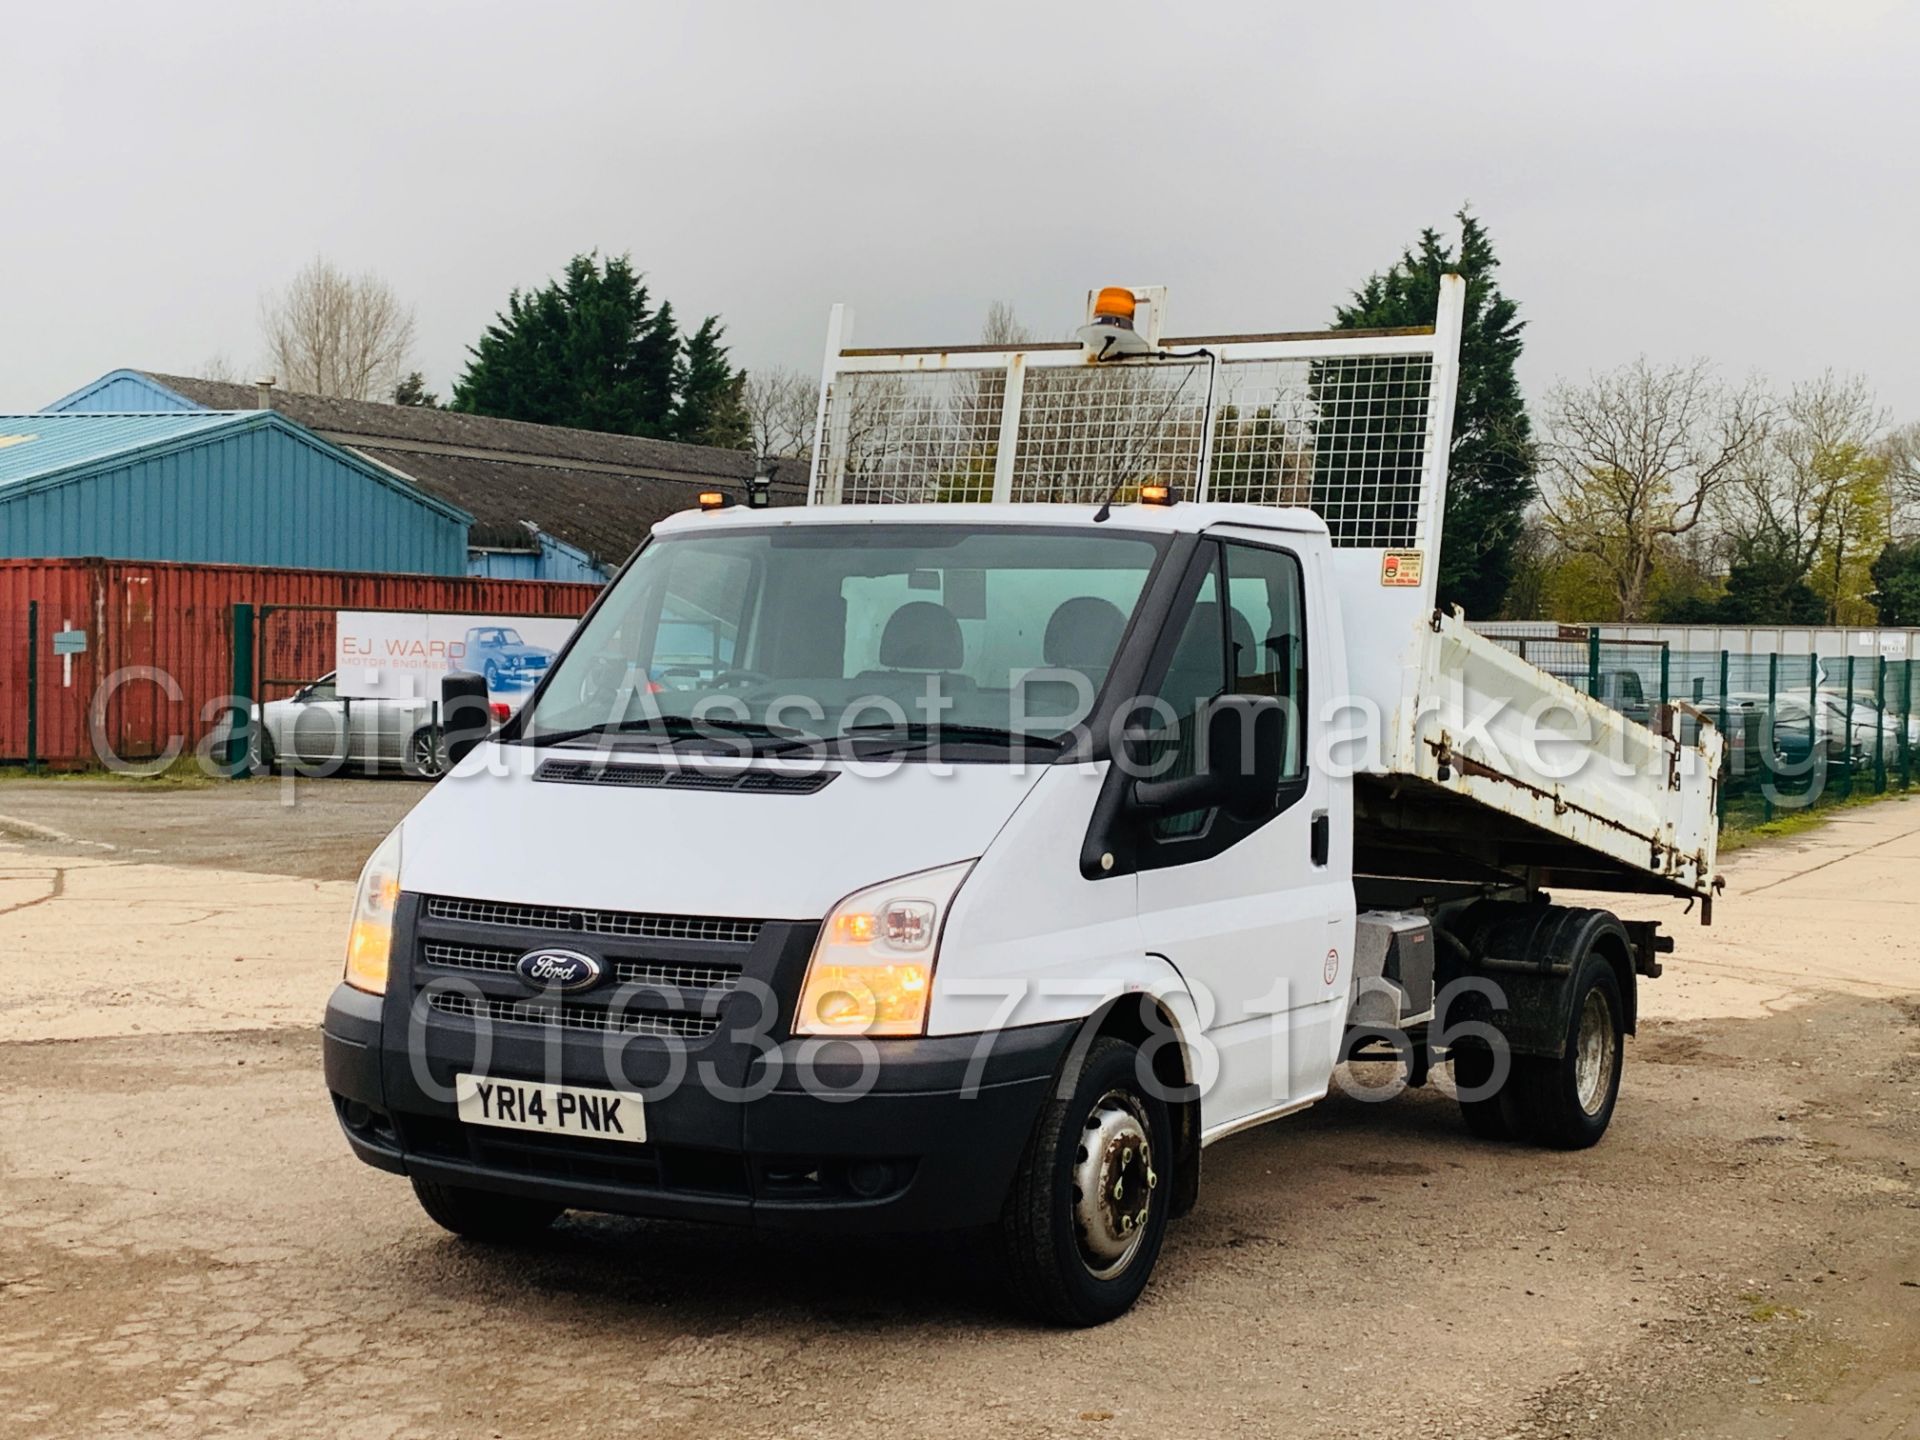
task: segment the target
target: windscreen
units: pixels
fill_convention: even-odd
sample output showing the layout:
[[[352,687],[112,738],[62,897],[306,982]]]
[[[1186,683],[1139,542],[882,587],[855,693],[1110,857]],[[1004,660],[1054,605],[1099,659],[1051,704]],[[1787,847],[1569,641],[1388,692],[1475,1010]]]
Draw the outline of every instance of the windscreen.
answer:
[[[1082,526],[811,525],[673,535],[648,544],[585,626],[525,718],[522,734],[528,741],[656,729],[682,719],[729,727],[736,733],[833,739],[848,735],[929,731],[991,743],[994,735],[1055,741],[1091,713],[1127,624],[1165,544],[1165,537]]]

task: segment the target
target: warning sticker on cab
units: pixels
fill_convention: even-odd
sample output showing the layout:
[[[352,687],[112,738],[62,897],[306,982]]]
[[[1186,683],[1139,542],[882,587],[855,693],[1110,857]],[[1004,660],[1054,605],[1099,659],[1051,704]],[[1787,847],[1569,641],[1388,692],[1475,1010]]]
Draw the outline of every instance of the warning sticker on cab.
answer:
[[[1382,558],[1381,581],[1382,586],[1419,586],[1422,578],[1423,552],[1416,550],[1386,551]]]

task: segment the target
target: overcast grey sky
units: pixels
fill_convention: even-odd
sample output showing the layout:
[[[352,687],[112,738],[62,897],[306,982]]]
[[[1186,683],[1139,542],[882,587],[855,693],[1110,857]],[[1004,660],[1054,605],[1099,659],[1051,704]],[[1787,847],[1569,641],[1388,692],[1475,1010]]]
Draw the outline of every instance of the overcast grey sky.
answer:
[[[218,352],[249,373],[260,357],[258,301],[314,254],[383,274],[418,311],[417,363],[443,393],[511,286],[538,284],[582,248],[630,252],[683,317],[722,313],[738,363],[816,368],[829,303],[853,303],[864,343],[970,340],[988,301],[1004,297],[1040,332],[1066,332],[1091,284],[1166,283],[1175,332],[1315,327],[1371,271],[1468,200],[1489,226],[1529,325],[1524,377],[1535,404],[1548,382],[1648,353],[1795,378],[1832,366],[1865,372],[1899,419],[1920,414],[1920,98],[1920,6],[1884,0],[1670,4],[963,4],[120,4],[7,6],[0,125],[12,174],[0,225],[0,409],[34,409],[116,365],[190,371]]]

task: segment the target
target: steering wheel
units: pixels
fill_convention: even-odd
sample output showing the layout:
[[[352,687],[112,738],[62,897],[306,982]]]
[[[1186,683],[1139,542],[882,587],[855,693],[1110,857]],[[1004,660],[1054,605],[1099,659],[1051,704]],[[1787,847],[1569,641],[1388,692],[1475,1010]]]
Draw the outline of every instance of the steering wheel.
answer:
[[[716,688],[738,688],[768,681],[770,677],[763,672],[749,669],[729,669],[717,673],[709,683]]]

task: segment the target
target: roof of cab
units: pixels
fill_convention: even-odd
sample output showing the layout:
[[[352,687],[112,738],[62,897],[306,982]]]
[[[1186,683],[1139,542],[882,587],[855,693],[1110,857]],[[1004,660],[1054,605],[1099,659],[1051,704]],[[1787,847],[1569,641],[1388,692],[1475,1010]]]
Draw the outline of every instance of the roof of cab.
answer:
[[[945,503],[935,504],[828,505],[758,509],[735,505],[709,511],[687,510],[668,517],[653,526],[654,534],[677,534],[702,528],[787,526],[791,525],[956,524],[973,526],[1091,524],[1100,507],[1092,504],[1021,503],[1017,504]],[[1328,529],[1320,516],[1309,509],[1208,502],[1167,505],[1115,504],[1107,524],[1119,529],[1165,533],[1193,533],[1228,524],[1300,534],[1325,535]]]

